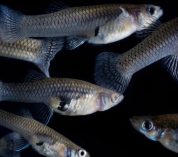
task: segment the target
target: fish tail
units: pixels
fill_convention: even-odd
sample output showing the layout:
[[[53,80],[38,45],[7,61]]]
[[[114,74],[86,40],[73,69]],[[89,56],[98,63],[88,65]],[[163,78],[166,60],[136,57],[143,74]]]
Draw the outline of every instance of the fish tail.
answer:
[[[58,52],[63,48],[64,40],[63,38],[51,38],[43,40],[42,51],[40,58],[37,62],[38,63],[36,63],[40,70],[48,77],[50,77],[49,71],[51,59],[52,61],[53,59]]]
[[[20,39],[21,39],[20,32],[20,22],[23,16],[22,14],[11,9],[5,6],[1,5],[0,6],[0,36],[1,40],[8,42],[14,42]]]
[[[178,56],[176,55],[173,55],[163,58],[163,64],[166,69],[175,80],[178,80]]]
[[[125,74],[121,72],[123,71],[119,71],[119,67],[117,66],[118,60],[118,59],[120,56],[120,55],[110,52],[104,52],[100,54],[99,54],[96,59],[95,72],[95,80],[97,84],[103,86],[103,87],[111,89],[121,93],[123,93],[127,87],[130,81],[132,76],[123,75]]]

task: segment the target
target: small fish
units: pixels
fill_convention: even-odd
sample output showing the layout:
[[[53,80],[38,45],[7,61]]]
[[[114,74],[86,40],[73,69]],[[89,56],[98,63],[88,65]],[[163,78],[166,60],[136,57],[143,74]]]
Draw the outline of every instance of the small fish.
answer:
[[[131,122],[134,128],[141,133],[151,140],[160,142],[163,146],[172,151],[178,153],[178,114],[165,114],[167,115],[151,116],[137,116],[130,119]]]
[[[16,147],[17,143],[15,142],[21,137],[18,133],[12,132],[14,133],[10,133],[4,136],[0,139],[0,156],[3,157],[20,157],[20,152],[16,151]]]
[[[93,113],[97,111],[105,111],[121,102],[123,99],[123,95],[108,89],[100,87],[96,85],[83,81],[74,79],[60,78],[45,78],[41,79],[37,78],[39,79],[30,82],[20,83],[2,83],[1,81],[0,88],[0,101],[12,101],[32,103],[44,103],[50,106],[54,111],[64,115],[85,115]]]
[[[0,125],[1,125],[18,133],[25,138],[38,153],[44,156],[49,157],[89,157],[89,153],[85,150],[82,148],[78,146],[68,139],[62,135],[50,128],[35,120],[16,115],[2,110],[0,110]]]
[[[4,136],[0,139],[0,156],[5,157],[20,157],[21,153],[21,151],[29,147],[30,145],[20,134],[16,132],[12,132]],[[46,105],[42,104],[39,104],[38,106],[31,104],[23,106],[18,110],[17,114],[20,116],[26,117],[29,118],[34,119],[45,125],[47,125],[53,114],[52,110]]]
[[[47,14],[28,16],[20,13],[10,9],[5,6],[0,5],[0,38],[4,41],[13,42],[17,40],[29,37],[67,37],[66,47],[69,49],[74,49],[79,46],[86,42],[94,44],[106,44],[114,42],[125,38],[137,31],[140,31],[146,29],[151,25],[155,23],[163,14],[163,10],[159,6],[142,4],[144,5],[122,4],[104,4],[102,5],[87,6],[77,7],[63,7],[60,5],[61,8],[57,9],[52,9],[52,12]]]
[[[46,76],[49,77],[49,73],[50,61],[53,59],[57,52],[59,52],[62,48],[62,43],[61,45],[62,39],[54,39],[50,38],[52,39],[39,40],[35,39],[26,39],[18,41],[14,43],[8,43],[1,41],[0,42],[0,56],[5,57],[17,59],[26,61],[31,62],[37,65]]]
[[[178,18],[169,21],[163,24],[155,31],[151,35],[146,38],[140,43],[128,51],[122,54],[120,54],[109,52],[104,52],[98,55],[96,60],[95,73],[95,79],[96,83],[106,88],[114,90],[118,92],[123,93],[129,84],[133,74],[155,62],[162,59],[167,69],[171,74],[174,77],[178,80],[178,65],[177,67],[178,61]]]

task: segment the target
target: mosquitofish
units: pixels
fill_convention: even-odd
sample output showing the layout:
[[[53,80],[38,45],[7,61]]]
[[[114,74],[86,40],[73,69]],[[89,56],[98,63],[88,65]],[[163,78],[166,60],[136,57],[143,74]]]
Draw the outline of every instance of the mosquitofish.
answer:
[[[0,156],[5,157],[20,157],[21,155],[22,150],[23,150],[29,147],[30,145],[27,140],[18,133],[16,132],[12,132],[0,138]],[[38,106],[34,104],[31,104],[20,107],[17,111],[14,112],[17,114],[24,117],[34,119],[45,125],[47,125],[49,122],[53,114],[52,110],[46,105],[42,104],[39,104]]]
[[[26,61],[31,62],[38,66],[41,71],[48,77],[49,77],[49,73],[50,61],[53,59],[57,52],[59,52],[62,48],[62,47],[61,43],[62,39],[47,39],[43,40],[31,39],[25,39],[13,43],[9,43],[1,41],[0,42],[0,56],[5,57],[17,59]]]
[[[131,79],[133,74],[155,62],[162,59],[165,66],[174,78],[178,79],[178,72],[177,74],[178,66],[178,55],[177,57],[178,51],[178,18],[169,21],[163,24],[155,31],[151,35],[146,38],[140,43],[128,51],[122,54],[118,54],[110,52],[104,52],[98,55],[96,60],[95,73],[95,81],[100,85],[106,88],[109,88],[118,92],[123,93],[127,87]]]
[[[50,106],[54,111],[64,115],[68,115],[72,116],[77,115],[85,115],[93,113],[97,111],[103,111],[107,110],[112,107],[115,106],[123,100],[123,95],[108,89],[83,81],[74,79],[56,78],[43,78],[45,79],[35,80],[30,82],[20,83],[6,83],[0,82],[0,101],[14,101],[18,102],[37,103],[44,103]]]
[[[131,118],[130,120],[134,128],[141,133],[151,140],[160,142],[163,146],[172,151],[178,153],[178,114],[165,114],[167,115],[149,116],[136,116]]]
[[[73,49],[81,45],[85,42],[93,44],[105,44],[114,42],[125,38],[137,31],[140,31],[146,29],[151,25],[155,23],[163,14],[163,10],[159,6],[143,4],[144,5],[122,4],[105,4],[101,5],[86,6],[76,7],[63,7],[60,5],[61,8],[57,9],[53,9],[53,12],[47,14],[35,15],[24,15],[5,6],[0,5],[0,37],[3,41],[12,42],[21,39],[29,37],[68,37],[66,44],[68,49]]]
[[[89,155],[87,151],[82,148],[78,146],[68,139],[62,135],[52,129],[33,119],[20,116],[1,110],[0,111],[0,125],[7,128],[12,130],[18,133],[25,138],[38,153],[44,156],[49,157],[89,157]]]

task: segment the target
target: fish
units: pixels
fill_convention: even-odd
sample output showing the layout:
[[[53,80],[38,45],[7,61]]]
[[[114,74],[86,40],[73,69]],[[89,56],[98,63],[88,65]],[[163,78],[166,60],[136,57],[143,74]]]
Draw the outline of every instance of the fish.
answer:
[[[6,57],[20,60],[27,61],[33,63],[48,77],[50,77],[49,72],[50,63],[51,61],[55,56],[62,48],[62,39],[58,39],[52,38],[40,40],[41,39],[33,39],[27,38],[29,39],[25,39],[17,41],[13,43],[2,42],[4,41],[0,40],[0,56],[2,57]]]
[[[43,14],[35,15],[25,15],[19,12],[2,5],[0,7],[0,36],[1,40],[8,42],[13,42],[24,38],[33,37],[65,37],[64,44],[67,49],[74,49],[87,42],[91,44],[106,44],[118,41],[127,37],[135,32],[140,31],[146,29],[151,25],[155,23],[163,14],[163,9],[159,6],[144,4],[140,5],[128,4],[103,4],[99,5],[95,5],[76,7],[70,7],[58,5],[61,7],[53,7],[51,12]]]
[[[0,138],[0,156],[5,157],[20,157],[21,155],[22,150],[23,150],[29,147],[30,145],[19,133],[15,132],[11,132]],[[34,119],[45,125],[47,125],[49,122],[53,114],[52,110],[47,106],[43,104],[39,104],[38,106],[30,104],[29,105],[25,105],[20,107],[20,109],[18,106],[18,111],[13,111],[20,116],[26,117],[29,118]]]
[[[13,101],[17,102],[36,103],[43,103],[49,106],[54,111],[60,114],[65,115],[73,116],[82,115],[86,115],[91,114],[97,111],[104,111],[109,109],[115,106],[120,103],[123,99],[123,95],[121,94],[85,81],[75,79],[65,78],[36,78],[33,76],[34,78],[26,82],[20,83],[6,83],[0,82],[0,101]]]
[[[164,115],[148,116],[135,116],[131,118],[130,119],[131,123],[135,129],[149,139],[153,141],[156,141],[163,145],[166,148],[173,152],[178,153],[178,114],[162,114]]]
[[[17,145],[16,141],[20,138],[22,137],[17,133],[13,132],[11,133],[10,133],[6,135],[1,138],[0,139],[0,156],[3,157],[20,157],[20,152],[18,151],[16,151],[16,147]]]
[[[20,134],[24,139],[28,141],[34,150],[35,150],[41,155],[48,157],[88,157],[90,156],[88,152],[84,149],[77,145],[67,138],[61,134],[57,132],[51,128],[33,119],[20,116],[17,115],[12,113],[1,110],[0,111],[0,125],[11,130]]]
[[[132,77],[135,73],[152,64],[160,60],[163,64],[166,69],[170,73],[173,78],[178,79],[178,70],[177,66],[178,60],[178,17],[171,20],[162,24],[150,35],[134,47],[122,54],[111,52],[103,52],[99,54],[96,58],[95,68],[95,72],[94,77],[96,84],[116,91],[122,93],[124,93],[128,86],[130,82]]]

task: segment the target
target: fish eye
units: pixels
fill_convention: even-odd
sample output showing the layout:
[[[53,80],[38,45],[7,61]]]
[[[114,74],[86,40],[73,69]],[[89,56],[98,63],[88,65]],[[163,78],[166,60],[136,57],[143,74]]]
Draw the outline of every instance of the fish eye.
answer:
[[[151,121],[147,120],[142,123],[142,128],[147,131],[149,131],[153,129],[153,123]]]
[[[61,102],[60,103],[58,107],[58,110],[63,111],[64,111],[68,110],[69,106],[70,105],[66,104],[67,103],[63,101]]]
[[[85,150],[79,150],[79,157],[85,157],[87,153]]]
[[[43,144],[43,142],[39,142],[35,144],[38,146],[42,146]]]
[[[155,11],[155,7],[151,6],[148,6],[146,10],[148,10],[146,11],[150,13],[150,15],[154,15]]]

